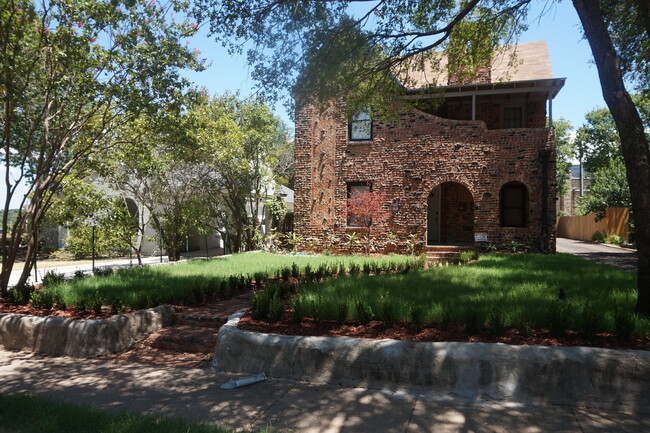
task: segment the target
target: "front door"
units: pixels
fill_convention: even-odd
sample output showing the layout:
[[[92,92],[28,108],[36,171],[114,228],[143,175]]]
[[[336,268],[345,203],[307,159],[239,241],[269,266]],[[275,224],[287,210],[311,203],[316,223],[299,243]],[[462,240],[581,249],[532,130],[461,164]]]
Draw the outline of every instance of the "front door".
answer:
[[[427,245],[435,244],[440,242],[440,193],[441,189],[439,185],[438,187],[434,188],[428,197],[427,202]]]

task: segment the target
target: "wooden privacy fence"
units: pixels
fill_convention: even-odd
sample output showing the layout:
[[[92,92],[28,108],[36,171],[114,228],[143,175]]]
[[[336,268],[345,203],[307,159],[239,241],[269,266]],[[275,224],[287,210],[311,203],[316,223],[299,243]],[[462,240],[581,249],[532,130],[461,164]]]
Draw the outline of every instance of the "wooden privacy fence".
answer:
[[[593,233],[599,231],[604,231],[608,237],[615,234],[619,236],[627,242],[629,239],[629,208],[606,208],[606,217],[596,223],[594,213],[581,216],[562,216],[557,218],[557,236],[572,239],[591,241]]]

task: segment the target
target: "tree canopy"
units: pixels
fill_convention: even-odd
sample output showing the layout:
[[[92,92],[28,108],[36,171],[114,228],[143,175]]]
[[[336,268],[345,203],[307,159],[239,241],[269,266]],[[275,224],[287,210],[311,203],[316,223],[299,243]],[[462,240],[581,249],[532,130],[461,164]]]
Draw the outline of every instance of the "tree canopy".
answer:
[[[83,162],[104,151],[114,139],[115,127],[137,116],[139,112],[165,106],[171,109],[178,95],[183,93],[189,84],[180,74],[181,68],[204,69],[197,53],[185,45],[186,39],[196,32],[198,26],[189,19],[177,21],[171,16],[175,13],[188,13],[188,3],[178,0],[114,0],[107,2],[88,2],[76,0],[33,1],[29,0],[0,0],[0,90],[3,105],[0,117],[1,152],[6,192],[5,211],[9,206],[20,183],[27,184],[28,192],[19,202],[20,214],[12,226],[3,217],[2,250],[2,277],[0,281],[0,294],[6,294],[9,275],[25,233],[29,233],[26,265],[19,284],[26,282],[37,247],[38,229],[51,203],[68,176]]]

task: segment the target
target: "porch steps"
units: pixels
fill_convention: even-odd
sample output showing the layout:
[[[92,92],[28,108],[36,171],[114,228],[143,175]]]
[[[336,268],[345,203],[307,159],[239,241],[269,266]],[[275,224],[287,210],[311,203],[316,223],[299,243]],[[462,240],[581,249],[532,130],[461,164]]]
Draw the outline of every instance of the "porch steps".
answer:
[[[470,250],[474,247],[467,245],[428,245],[425,249],[425,253],[427,257],[427,261],[442,261],[453,260],[458,258],[461,251]]]

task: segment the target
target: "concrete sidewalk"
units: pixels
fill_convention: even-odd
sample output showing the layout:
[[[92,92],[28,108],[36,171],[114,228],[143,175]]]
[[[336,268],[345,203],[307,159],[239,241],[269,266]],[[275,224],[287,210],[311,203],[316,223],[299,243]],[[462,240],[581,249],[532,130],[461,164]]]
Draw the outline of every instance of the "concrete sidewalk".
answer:
[[[583,408],[579,409],[556,406],[523,406],[515,404],[478,403],[459,399],[451,395],[432,394],[424,390],[378,390],[314,385],[273,379],[247,387],[228,391],[222,390],[218,387],[233,376],[206,369],[165,368],[98,360],[41,357],[30,353],[0,351],[0,393],[28,392],[67,402],[90,404],[108,410],[122,410],[176,416],[239,428],[256,428],[269,426],[282,431],[305,432],[433,432],[437,433],[458,432],[565,432],[588,433],[621,432],[650,432],[650,416]]]

